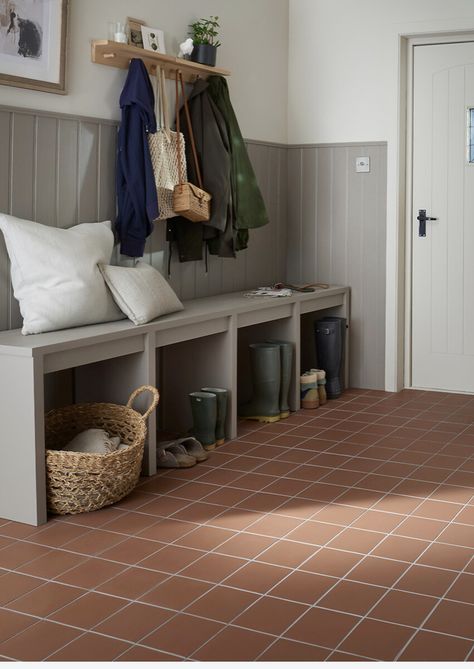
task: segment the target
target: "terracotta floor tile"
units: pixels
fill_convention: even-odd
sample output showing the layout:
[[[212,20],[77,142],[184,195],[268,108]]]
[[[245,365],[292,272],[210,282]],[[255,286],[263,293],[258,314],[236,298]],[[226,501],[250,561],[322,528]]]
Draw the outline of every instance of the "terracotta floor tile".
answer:
[[[172,545],[168,545],[163,548],[149,557],[140,562],[140,566],[149,569],[154,569],[158,571],[169,572],[170,574],[177,573],[204,555],[204,551]]]
[[[45,582],[39,579],[12,572],[10,573],[6,572],[4,575],[0,576],[0,605],[4,605],[11,601],[16,599],[42,585]]]
[[[406,514],[413,512],[420,504],[420,498],[412,497],[390,493],[388,495],[374,505],[374,509],[393,513]]]
[[[22,565],[21,571],[32,576],[49,579],[59,578],[61,574],[70,570],[86,560],[88,558],[58,549],[48,551],[42,556],[26,564]]]
[[[199,524],[179,520],[171,518],[167,518],[156,521],[148,527],[140,531],[138,535],[140,538],[163,543],[173,542],[199,527]]]
[[[142,530],[151,525],[155,522],[155,517],[145,514],[131,511],[122,513],[121,516],[109,522],[102,526],[105,530],[133,536],[138,534]]]
[[[301,520],[295,518],[291,518],[275,514],[270,514],[257,520],[247,527],[248,532],[278,538],[282,538],[301,524]]]
[[[128,599],[135,600],[149,590],[150,590],[169,577],[168,573],[162,573],[155,571],[151,571],[141,568],[131,567],[126,569],[116,576],[104,582],[95,588],[100,592]]]
[[[404,495],[419,498],[425,498],[430,496],[437,489],[439,484],[407,479],[397,484],[395,488],[391,491],[395,494]]]
[[[314,546],[287,540],[281,540],[275,542],[272,546],[259,555],[256,559],[261,562],[265,562],[285,567],[294,568],[298,567],[310,557],[318,549]]]
[[[360,508],[334,504],[330,504],[319,511],[312,517],[312,520],[323,522],[331,523],[344,526],[352,523],[365,512]]]
[[[429,547],[419,559],[417,563],[437,567],[445,569],[462,570],[470,561],[472,557],[472,549],[458,546],[452,546],[444,544],[436,543]]]
[[[177,546],[178,545],[204,550],[212,550],[229,539],[235,536],[235,532],[223,529],[204,526],[200,526],[190,532],[176,541]]]
[[[348,581],[341,581],[317,603],[321,607],[358,615],[365,615],[380,598],[386,593],[386,589],[376,586]]]
[[[440,600],[436,599],[437,598],[393,590],[388,592],[385,596],[370,613],[370,617],[386,621],[415,627],[419,627],[424,620]]]
[[[228,507],[232,507],[250,495],[252,491],[248,491],[235,488],[226,487],[222,487],[217,490],[206,497],[206,502],[213,503]]]
[[[179,655],[183,657],[187,657],[197,650],[208,639],[212,637],[223,628],[223,624],[208,620],[185,614],[179,614],[146,637],[142,640],[142,644],[162,651]]]
[[[224,622],[229,622],[257,600],[261,595],[219,585],[208,592],[186,608],[186,613],[211,619]]]
[[[388,559],[367,556],[346,575],[347,579],[364,582],[387,587],[391,587],[395,582],[407,568],[408,564]]]
[[[354,485],[358,482],[365,477],[365,473],[360,471],[355,471],[340,469],[338,469],[328,473],[319,480],[324,483],[330,483],[336,485],[347,486],[349,487]]]
[[[50,619],[64,624],[85,629],[90,629],[106,618],[122,608],[126,604],[125,600],[93,592],[89,592],[82,597],[74,601],[70,604],[51,615]]]
[[[182,571],[180,575],[202,580],[212,583],[218,583],[227,577],[238,569],[246,564],[246,560],[215,553],[207,553]]]
[[[81,632],[66,626],[47,621],[40,621],[35,624],[30,626],[25,630],[0,644],[0,655],[4,655],[21,661],[38,662],[45,659],[57,650],[81,634]]]
[[[393,624],[367,619],[361,622],[351,633],[340,646],[341,650],[361,655],[382,661],[393,661],[398,653],[403,647],[413,634],[413,629]]]
[[[275,638],[264,634],[231,626],[224,629],[214,638],[193,654],[193,658],[202,661],[210,662],[213,661],[242,662],[255,660],[272,642]]]
[[[362,558],[359,554],[328,548],[322,548],[311,558],[304,563],[300,568],[306,571],[323,574],[336,577],[343,577]]]
[[[414,562],[429,545],[426,541],[415,539],[396,536],[387,536],[380,545],[375,548],[372,553],[375,556],[383,557],[408,562]]]
[[[319,483],[319,482],[311,485],[296,496],[298,498],[306,499],[318,502],[331,502],[337,499],[338,503],[343,496],[350,491],[349,487],[339,486],[327,483]],[[351,501],[347,501],[343,502],[350,505]],[[356,504],[355,504],[357,506],[361,506]]]
[[[328,658],[328,661],[333,662],[375,662],[375,660],[371,660],[370,658],[366,658],[348,653],[345,653],[341,651],[333,651]]]
[[[456,523],[452,523],[437,537],[437,542],[474,548],[474,531],[472,527],[468,525],[464,525]]]
[[[76,566],[62,574],[58,579],[63,583],[76,586],[83,588],[92,589],[123,571],[125,569],[125,565],[118,564],[110,561],[97,558],[82,558],[82,562]]]
[[[0,568],[9,569],[16,569],[35,559],[42,557],[50,551],[47,548],[21,541],[16,541],[0,550]],[[8,539],[4,541],[8,543]]]
[[[429,630],[459,636],[465,637],[469,639],[474,639],[474,619],[472,605],[464,603],[442,600],[438,606],[433,612],[428,620],[424,623],[423,627]]]
[[[308,604],[313,604],[337,582],[335,578],[327,576],[299,571],[295,571],[273,588],[269,593],[273,596]]]
[[[73,541],[78,539],[89,532],[88,528],[57,522],[49,522],[44,529],[40,527],[31,539],[35,543],[45,546],[54,547],[59,547],[68,545],[68,551],[70,548],[69,544]],[[75,550],[73,547],[71,550]]]
[[[347,528],[340,533],[337,537],[330,542],[329,546],[333,548],[359,553],[367,553],[383,540],[385,535],[383,533],[351,528]]]
[[[457,576],[456,572],[416,564],[410,567],[397,583],[396,588],[412,592],[440,597],[442,597]]]
[[[129,538],[114,546],[108,549],[101,554],[101,558],[115,561],[123,563],[125,568],[126,565],[134,565],[138,563],[142,560],[161,549],[164,545],[156,542],[144,540],[136,538]]]
[[[432,500],[427,500],[420,505],[416,510],[413,515],[445,521],[451,521],[458,513],[462,509],[462,505]]]
[[[466,506],[456,517],[456,523],[461,523],[473,526],[474,524],[474,506]]]
[[[166,517],[170,516],[179,510],[189,505],[189,500],[185,500],[172,497],[157,496],[152,498],[148,503],[140,507],[140,511],[145,514],[149,514],[152,516]]]
[[[212,520],[209,524],[215,527],[223,528],[228,530],[241,531],[246,529],[253,525],[257,521],[262,518],[262,514],[253,511],[233,508],[228,510]]]
[[[443,661],[460,662],[465,660],[471,646],[471,642],[467,640],[448,636],[427,631],[421,629],[414,637],[400,656],[400,661],[424,662],[439,662]]]
[[[20,633],[37,622],[35,619],[28,616],[17,613],[17,612],[4,609],[0,609],[0,643],[2,643],[8,639]]]
[[[474,604],[474,574],[468,574],[464,573],[459,576],[445,596],[447,599],[451,599],[467,603]]]
[[[149,606],[141,603],[133,602],[128,606],[97,625],[94,629],[94,631],[102,634],[115,637],[126,641],[137,642],[152,632],[172,617],[175,613],[156,606]]]
[[[237,508],[242,509],[246,509],[261,512],[270,512],[275,510],[282,504],[287,501],[286,497],[282,495],[262,493],[259,492],[252,495],[237,505]]]
[[[390,492],[396,485],[399,480],[394,477],[379,475],[381,474],[374,473],[366,476],[357,483],[355,487],[380,492]],[[381,466],[377,460],[377,466]]]
[[[204,523],[209,522],[228,508],[226,507],[212,504],[208,504],[204,502],[197,502],[184,509],[173,514],[172,518],[178,519],[192,523]]]
[[[280,635],[302,615],[307,610],[308,606],[266,596],[260,599],[240,615],[233,622],[235,625],[248,628],[253,630],[275,635]]]
[[[367,510],[358,518],[352,523],[353,528],[362,529],[385,533],[390,532],[396,528],[404,518],[402,515],[380,511]]]
[[[280,480],[272,484],[265,489],[265,493],[270,493],[277,494],[280,496],[284,495],[287,496],[293,496],[299,493],[307,487],[308,487],[307,482],[295,479],[289,478],[281,478]],[[278,505],[280,506],[283,501]],[[282,500],[285,502],[286,500]]]
[[[278,508],[276,515],[281,516],[286,516],[297,519],[304,520],[311,519],[315,513],[326,506],[326,502],[323,501],[319,502],[308,499],[298,498],[300,497],[295,497],[290,499]]]
[[[349,505],[361,508],[362,509],[369,509],[378,501],[383,497],[383,493],[371,490],[366,490],[354,488],[344,492],[337,497],[337,503]]]
[[[310,608],[308,612],[289,629],[285,632],[285,637],[291,639],[328,647],[335,648],[360,619],[352,615],[331,611],[319,608]]]
[[[265,536],[261,536],[257,534],[252,534],[243,532],[236,535],[214,550],[216,553],[250,559],[255,557],[264,550],[270,546],[275,542],[275,539]]]
[[[289,569],[281,567],[259,563],[250,563],[225,580],[225,585],[263,594],[267,592],[272,588],[282,579],[290,573]]]
[[[259,659],[262,661],[271,662],[320,662],[325,660],[331,652],[326,649],[321,647],[307,644],[286,639],[279,639],[267,649]]]
[[[117,660],[121,662],[175,662],[181,660],[176,656],[172,655],[138,645],[134,645],[124,653],[118,656]]]
[[[58,609],[68,604],[84,594],[85,591],[78,588],[74,588],[54,582],[44,582],[41,586],[15,600],[8,603],[7,607],[19,612],[39,617],[46,617]]]
[[[254,473],[244,474],[243,476],[240,472],[240,477],[233,481],[231,487],[250,491],[257,492],[274,482],[278,480],[277,477]]]
[[[198,500],[201,500],[210,494],[219,490],[219,486],[214,484],[205,483],[201,483],[198,481],[195,481],[186,483],[175,491],[174,495],[179,498],[194,502]]]
[[[99,662],[112,661],[129,648],[130,644],[118,640],[92,633],[86,633],[53,654],[48,659],[49,661],[62,662],[94,661]]]
[[[141,597],[139,601],[179,611],[186,607],[209,590],[212,586],[212,584],[180,576],[175,576],[165,581]]]
[[[410,517],[405,520],[394,530],[394,534],[414,538],[429,540],[434,540],[447,526],[446,522],[431,519],[414,517]]]
[[[287,535],[288,539],[314,545],[315,546],[323,546],[329,542],[343,530],[342,526],[308,520],[299,527],[294,530]]]
[[[64,547],[68,550],[87,555],[94,556],[123,541],[125,537],[117,533],[110,532],[100,529],[96,530],[89,530],[80,536],[64,544]]]

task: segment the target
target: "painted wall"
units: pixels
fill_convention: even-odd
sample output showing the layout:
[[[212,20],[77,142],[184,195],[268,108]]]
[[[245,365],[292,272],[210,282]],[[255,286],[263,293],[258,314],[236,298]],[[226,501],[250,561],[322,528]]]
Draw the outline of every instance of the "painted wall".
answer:
[[[386,389],[396,390],[400,343],[397,339],[397,327],[399,322],[397,273],[400,254],[398,231],[399,207],[399,118],[400,36],[474,30],[474,2],[468,0],[356,0],[289,0],[289,109],[288,122],[290,143],[317,143],[387,141],[387,273],[386,302]]]
[[[222,45],[218,52],[218,64],[231,70],[233,75],[229,78],[230,93],[245,138],[268,141],[287,142],[288,0],[179,0],[172,2],[163,0],[106,0],[70,0],[68,87],[69,95],[63,96],[4,86],[0,86],[0,104],[12,106],[109,119],[119,119],[118,99],[126,76],[125,71],[93,64],[90,60],[90,40],[107,38],[109,21],[124,21],[128,15],[143,19],[147,25],[164,29],[167,52],[177,56],[180,41],[187,37],[187,25],[194,19],[218,14],[220,20]]]

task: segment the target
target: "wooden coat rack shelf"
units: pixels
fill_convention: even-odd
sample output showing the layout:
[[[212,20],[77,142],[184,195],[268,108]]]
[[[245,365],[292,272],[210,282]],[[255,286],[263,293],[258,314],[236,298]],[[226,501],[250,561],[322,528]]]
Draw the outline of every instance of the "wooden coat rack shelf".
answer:
[[[185,81],[193,81],[198,77],[206,78],[210,75],[230,76],[230,71],[222,68],[208,66],[188,60],[150,51],[130,45],[106,40],[93,40],[91,44],[91,58],[92,62],[128,70],[131,58],[140,58],[144,63],[149,73],[153,73],[157,67],[162,67],[167,78],[174,79],[176,70],[181,70]]]

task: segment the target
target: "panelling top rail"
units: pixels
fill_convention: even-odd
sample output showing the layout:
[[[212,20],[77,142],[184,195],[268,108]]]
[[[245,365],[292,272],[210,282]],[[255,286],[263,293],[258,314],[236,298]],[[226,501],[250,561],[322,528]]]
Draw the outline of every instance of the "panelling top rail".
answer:
[[[150,51],[130,45],[106,40],[92,40],[91,45],[91,58],[92,62],[128,70],[131,58],[140,58],[150,74],[159,66],[163,69],[167,78],[174,78],[177,69],[182,70],[184,81],[191,81],[199,77],[205,78],[212,74],[223,76],[227,76],[231,74],[229,70],[221,68],[208,66],[188,60]]]

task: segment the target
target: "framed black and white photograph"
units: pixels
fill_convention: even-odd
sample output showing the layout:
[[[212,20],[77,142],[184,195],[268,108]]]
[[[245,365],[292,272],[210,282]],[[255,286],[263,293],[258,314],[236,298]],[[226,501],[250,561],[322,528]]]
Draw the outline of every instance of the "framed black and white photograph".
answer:
[[[143,42],[144,49],[164,54],[166,53],[164,38],[164,33],[162,30],[142,25],[141,30]]]
[[[66,93],[65,79],[66,59],[67,15],[68,0],[0,0],[0,84],[62,94]]]

